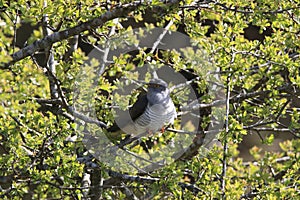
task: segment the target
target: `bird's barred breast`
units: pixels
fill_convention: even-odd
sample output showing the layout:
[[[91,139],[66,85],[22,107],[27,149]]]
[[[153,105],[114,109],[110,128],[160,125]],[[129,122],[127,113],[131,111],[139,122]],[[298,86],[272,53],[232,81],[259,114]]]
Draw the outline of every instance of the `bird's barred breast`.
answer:
[[[149,131],[154,132],[160,129],[164,126],[165,123],[168,123],[173,122],[174,118],[174,113],[176,113],[175,108],[173,102],[166,107],[162,105],[158,104],[150,106],[147,106],[145,113],[138,118],[135,122],[136,131],[139,132],[136,134],[144,133],[142,132]]]

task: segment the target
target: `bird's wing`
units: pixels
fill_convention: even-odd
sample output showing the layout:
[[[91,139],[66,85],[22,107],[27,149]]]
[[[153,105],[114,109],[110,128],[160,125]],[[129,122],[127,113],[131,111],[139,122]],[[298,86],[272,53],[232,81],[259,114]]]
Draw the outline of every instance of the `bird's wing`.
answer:
[[[144,113],[148,104],[148,102],[147,95],[145,94],[140,94],[138,97],[137,101],[133,104],[133,106],[129,108],[129,113],[131,117],[132,120],[134,121]]]
[[[115,121],[114,123],[111,127],[107,129],[110,132],[115,132],[121,130],[119,129],[124,127],[131,122],[134,121],[143,114],[146,109],[148,103],[147,96],[145,92],[141,92],[137,98],[137,101],[129,108],[129,112],[128,110],[123,111],[119,111],[118,114],[120,116],[118,116],[121,120],[118,121],[118,125]],[[128,111],[131,118],[132,119],[128,119]]]

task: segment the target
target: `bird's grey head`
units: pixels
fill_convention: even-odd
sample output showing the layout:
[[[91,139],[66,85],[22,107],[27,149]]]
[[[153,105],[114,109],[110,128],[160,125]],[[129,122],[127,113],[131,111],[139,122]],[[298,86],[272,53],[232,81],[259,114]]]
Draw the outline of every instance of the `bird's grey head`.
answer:
[[[160,103],[164,103],[169,100],[169,98],[170,92],[168,88],[168,84],[164,81],[160,79],[156,78],[154,79],[153,79],[148,83],[148,87],[147,98],[150,105],[158,104]]]

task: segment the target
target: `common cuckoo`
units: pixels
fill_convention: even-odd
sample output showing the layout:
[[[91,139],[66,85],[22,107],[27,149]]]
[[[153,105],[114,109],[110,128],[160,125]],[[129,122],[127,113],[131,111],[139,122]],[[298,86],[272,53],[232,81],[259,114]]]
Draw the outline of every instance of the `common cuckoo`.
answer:
[[[110,132],[123,132],[134,137],[139,137],[148,134],[154,133],[158,131],[158,130],[162,130],[165,124],[173,124],[174,120],[177,115],[175,107],[173,102],[170,96],[170,91],[166,82],[158,78],[156,78],[151,80],[148,84],[148,89],[147,94],[139,95],[138,99],[133,106],[129,108],[129,112],[131,119],[121,119],[119,124],[115,124],[107,130]]]

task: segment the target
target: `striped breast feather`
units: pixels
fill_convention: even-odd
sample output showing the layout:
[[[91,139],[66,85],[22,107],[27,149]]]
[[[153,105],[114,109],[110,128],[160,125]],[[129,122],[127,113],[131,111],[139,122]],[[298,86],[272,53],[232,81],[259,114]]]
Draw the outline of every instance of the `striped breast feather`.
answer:
[[[176,113],[175,108],[173,103],[169,105],[171,106],[166,107],[162,105],[156,104],[158,105],[148,106],[147,107],[144,113],[134,122],[137,130],[140,130],[137,132],[144,131],[156,131],[160,129],[164,126],[165,123],[173,123],[174,119],[175,116],[176,118]]]
[[[151,106],[148,104],[145,109],[145,110],[142,115],[141,115],[136,119],[126,124],[122,129],[125,133],[132,135],[137,135],[146,133],[150,131],[151,132],[155,132],[161,129],[165,124],[169,124],[169,123],[173,124],[174,120],[176,117],[176,110],[174,105],[171,99],[169,99],[166,103],[160,104],[156,104]]]

